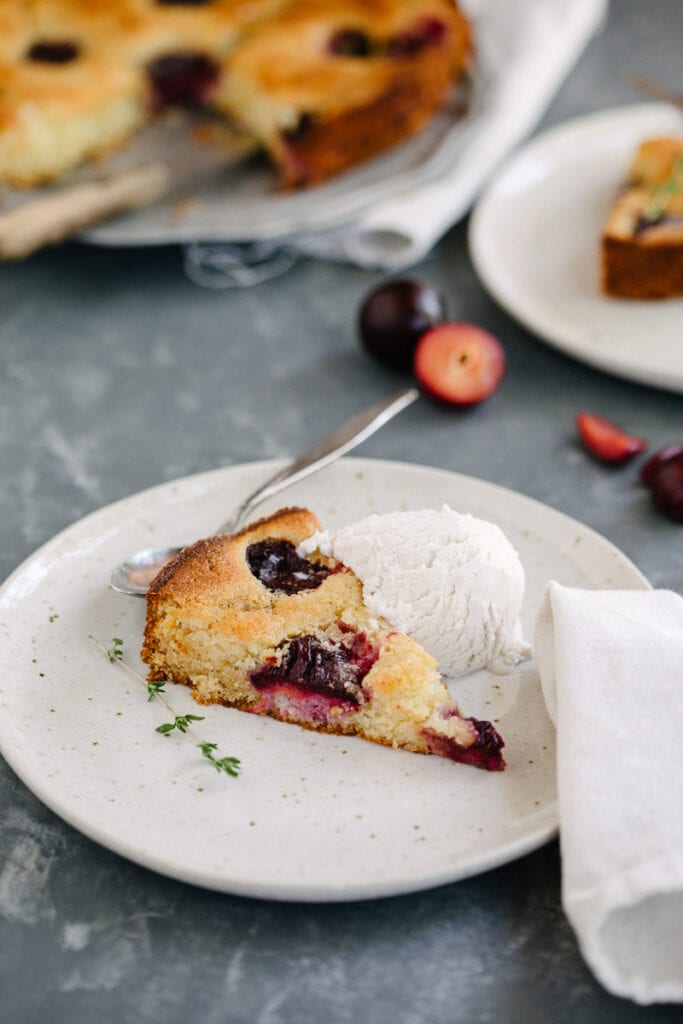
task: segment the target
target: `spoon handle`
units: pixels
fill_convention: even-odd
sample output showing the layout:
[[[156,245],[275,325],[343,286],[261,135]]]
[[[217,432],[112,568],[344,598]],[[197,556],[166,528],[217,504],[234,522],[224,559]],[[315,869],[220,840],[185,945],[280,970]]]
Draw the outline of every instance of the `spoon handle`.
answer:
[[[364,412],[353,417],[277,473],[246,498],[232,518],[222,525],[219,532],[233,532],[247,516],[255,505],[328,465],[356,447],[419,397],[419,390],[409,387],[377,403]]]

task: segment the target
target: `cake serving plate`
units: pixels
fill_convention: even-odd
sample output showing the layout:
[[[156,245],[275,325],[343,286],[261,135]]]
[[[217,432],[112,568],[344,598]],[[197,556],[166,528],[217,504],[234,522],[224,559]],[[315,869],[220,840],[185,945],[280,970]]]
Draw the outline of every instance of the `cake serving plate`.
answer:
[[[470,223],[470,252],[477,272],[493,299],[543,340],[568,355],[614,375],[676,392],[683,392],[683,299],[639,301],[607,297],[600,291],[600,239],[603,223],[619,188],[623,185],[638,144],[650,137],[683,133],[683,113],[666,104],[646,103],[602,111],[569,121],[538,136],[513,157],[495,177],[479,201]]]
[[[546,843],[557,831],[554,737],[533,659],[503,677],[484,671],[450,682],[452,693],[473,716],[492,720],[505,740],[506,771],[492,774],[442,759],[389,749],[355,738],[325,735],[220,706],[198,707],[185,687],[166,684],[166,697],[177,713],[205,716],[195,727],[202,741],[215,743],[218,756],[240,758],[242,772],[236,779],[215,771],[188,735],[155,731],[170,715],[156,699],[149,702],[145,683],[108,659],[89,637],[108,647],[120,640],[126,665],[144,675],[138,656],[144,622],[144,602],[113,592],[108,585],[110,570],[133,550],[187,541],[210,534],[232,506],[277,469],[277,463],[238,465],[164,484],[99,510],[57,535],[20,566],[0,589],[0,614],[5,670],[0,681],[0,752],[35,795],[68,823],[107,848],[151,870],[217,891],[280,900],[342,901],[400,894],[437,886],[504,864]],[[587,527],[531,499],[474,478],[420,466],[365,459],[345,459],[291,489],[285,503],[309,506],[331,529],[375,512],[448,505],[498,523],[519,551],[528,581],[522,624],[529,639],[547,580],[591,588],[646,588],[648,582],[620,551]]]

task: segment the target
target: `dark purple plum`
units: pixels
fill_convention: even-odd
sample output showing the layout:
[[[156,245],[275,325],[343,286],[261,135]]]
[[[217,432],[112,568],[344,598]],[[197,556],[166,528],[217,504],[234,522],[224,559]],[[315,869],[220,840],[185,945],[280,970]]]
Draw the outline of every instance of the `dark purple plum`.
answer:
[[[416,280],[399,279],[386,282],[369,293],[360,309],[358,326],[362,344],[373,357],[386,364],[407,369],[412,367],[414,350],[420,338],[425,332],[445,319],[446,311],[444,300],[433,286]]]
[[[426,47],[438,45],[442,43],[446,34],[446,26],[440,19],[429,17],[420,20],[413,28],[393,38],[387,46],[387,55],[395,57],[409,57],[421,51]]]
[[[649,484],[654,504],[667,517],[677,522],[683,522],[683,451],[662,461],[651,477]]]
[[[252,685],[259,690],[290,683],[300,689],[326,694],[357,704],[362,700],[362,681],[378,657],[378,650],[371,645],[364,634],[360,633],[347,643],[336,643],[328,639],[322,640],[310,635],[296,637],[288,643],[280,665],[264,665],[250,676]]]
[[[340,56],[364,58],[370,56],[372,52],[372,43],[367,34],[362,31],[354,29],[343,29],[336,32],[329,41],[329,49],[332,54]]]
[[[262,584],[272,591],[281,591],[287,594],[295,594],[303,591],[317,588],[331,572],[325,567],[314,563],[298,554],[294,545],[289,541],[273,539],[269,539],[248,546],[246,553],[246,559],[250,570]]]
[[[183,106],[192,107],[202,104],[218,79],[219,73],[218,65],[209,57],[199,53],[189,52],[178,52],[169,54],[157,58],[149,64],[147,69],[153,93],[153,107],[158,111],[170,106]]]
[[[476,741],[467,747],[461,745],[453,738],[429,728],[422,729],[422,735],[429,745],[430,752],[453,760],[489,771],[501,771],[507,766],[501,752],[505,744],[491,722],[470,718],[465,720],[470,722],[476,731]]]
[[[28,51],[27,56],[29,60],[41,63],[62,64],[69,63],[79,57],[80,49],[78,44],[65,40],[43,40],[33,44]]]
[[[650,487],[654,478],[661,466],[672,458],[679,455],[683,455],[683,443],[669,445],[660,450],[653,455],[642,465],[639,475],[639,479],[645,486]]]

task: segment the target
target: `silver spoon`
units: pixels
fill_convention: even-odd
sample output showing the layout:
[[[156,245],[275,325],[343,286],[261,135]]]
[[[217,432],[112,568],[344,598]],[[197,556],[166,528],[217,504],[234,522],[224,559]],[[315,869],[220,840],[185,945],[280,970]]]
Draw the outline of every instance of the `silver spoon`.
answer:
[[[279,471],[245,499],[231,518],[221,526],[217,532],[233,532],[247,517],[259,503],[330,464],[360,444],[419,397],[419,391],[414,388],[409,388],[375,404],[364,412],[353,417],[298,458]],[[157,550],[150,549],[139,552],[120,564],[111,575],[110,585],[116,591],[133,596],[144,596],[151,582],[157,574],[182,548],[177,547]]]

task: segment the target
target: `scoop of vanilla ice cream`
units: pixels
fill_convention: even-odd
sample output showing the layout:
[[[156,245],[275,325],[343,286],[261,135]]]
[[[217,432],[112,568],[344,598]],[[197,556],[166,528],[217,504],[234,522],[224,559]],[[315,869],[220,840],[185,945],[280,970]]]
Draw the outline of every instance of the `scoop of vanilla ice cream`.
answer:
[[[441,510],[401,511],[371,516],[339,530],[318,532],[298,547],[303,556],[317,550],[344,563],[361,579],[364,601],[371,614],[383,617],[396,629],[417,639],[437,660],[443,674],[458,675],[486,667],[502,673],[530,655],[530,647],[523,640],[519,619],[526,580],[519,556],[501,530],[493,524],[444,506]]]

